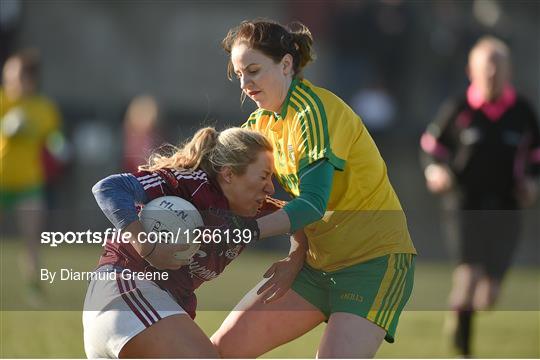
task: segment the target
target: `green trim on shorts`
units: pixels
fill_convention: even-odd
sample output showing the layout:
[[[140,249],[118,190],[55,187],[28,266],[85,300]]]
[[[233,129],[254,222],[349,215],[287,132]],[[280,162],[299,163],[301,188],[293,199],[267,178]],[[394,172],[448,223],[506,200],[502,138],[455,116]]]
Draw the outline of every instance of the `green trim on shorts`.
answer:
[[[314,269],[305,264],[292,285],[292,289],[305,299],[318,308],[328,319],[332,313],[341,312],[356,314],[376,324],[386,330],[385,341],[393,343],[400,314],[411,295],[414,281],[415,254],[391,254],[380,257],[333,272],[326,272]]]
[[[44,196],[44,191],[42,186],[35,186],[23,190],[15,191],[6,191],[4,190],[0,191],[0,209],[5,210],[10,210],[18,203],[24,200],[32,198],[40,198]]]

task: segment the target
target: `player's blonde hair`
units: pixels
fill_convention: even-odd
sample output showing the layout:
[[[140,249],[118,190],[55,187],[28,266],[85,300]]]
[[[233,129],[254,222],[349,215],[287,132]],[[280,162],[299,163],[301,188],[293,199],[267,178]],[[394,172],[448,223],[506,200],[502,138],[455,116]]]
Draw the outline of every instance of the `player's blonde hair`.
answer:
[[[181,169],[202,169],[211,177],[215,177],[222,167],[229,166],[235,174],[243,174],[246,170],[247,166],[256,161],[258,154],[262,151],[273,151],[272,145],[264,135],[251,130],[240,128],[230,128],[220,132],[211,127],[199,129],[192,138],[187,140],[182,147],[169,146],[173,153],[169,156],[158,153],[153,154],[146,165],[139,167],[140,170],[153,171],[164,168]]]
[[[315,60],[315,54],[313,48],[313,38],[311,32],[306,26],[299,22],[293,22],[286,27],[272,20],[264,19],[256,19],[242,22],[237,26],[231,29],[222,42],[222,46],[229,55],[229,61],[227,67],[227,74],[230,81],[234,75],[234,69],[230,57],[231,52],[233,47],[238,44],[244,42],[251,48],[260,51],[271,58],[277,63],[287,54],[291,55],[293,59],[293,69],[295,77],[302,77],[302,70],[311,62]]]

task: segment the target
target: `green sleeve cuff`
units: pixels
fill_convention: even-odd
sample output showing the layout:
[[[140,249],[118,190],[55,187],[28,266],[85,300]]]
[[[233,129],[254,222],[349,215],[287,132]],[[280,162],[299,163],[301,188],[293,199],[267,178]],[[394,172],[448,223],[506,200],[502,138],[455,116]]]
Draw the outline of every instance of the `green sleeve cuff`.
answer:
[[[291,225],[291,232],[298,230],[322,218],[326,210],[331,191],[335,168],[328,160],[324,159],[314,163],[301,170],[299,174],[299,187],[300,195],[283,207],[289,218]]]

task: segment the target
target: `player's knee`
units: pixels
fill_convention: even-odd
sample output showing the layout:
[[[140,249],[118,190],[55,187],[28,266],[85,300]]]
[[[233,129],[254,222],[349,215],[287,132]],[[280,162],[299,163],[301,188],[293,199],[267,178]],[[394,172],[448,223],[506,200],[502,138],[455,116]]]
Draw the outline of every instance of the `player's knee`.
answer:
[[[224,358],[228,358],[235,357],[235,353],[234,349],[238,347],[237,346],[234,341],[235,339],[229,332],[221,329],[220,328],[217,332],[212,335],[210,339],[220,357]]]
[[[475,298],[473,304],[474,310],[480,311],[484,311],[488,310],[492,307],[493,303],[488,300],[489,299],[483,298]]]
[[[495,304],[498,298],[499,290],[499,286],[495,283],[490,281],[484,284],[478,288],[474,298],[474,302],[473,304],[475,309],[480,311],[484,310],[488,310],[492,308]]]
[[[480,266],[473,264],[464,263],[457,266],[454,272],[453,277],[454,281],[459,284],[471,284],[476,283],[482,274],[482,270]]]
[[[165,345],[158,342],[154,343],[148,342],[150,343],[138,344],[127,344],[121,351],[118,358],[207,358],[209,359],[220,358],[218,351],[212,346],[200,346],[194,345],[187,347],[172,343]]]
[[[454,297],[461,298],[461,302],[469,303],[472,301],[472,297],[474,293],[479,280],[482,276],[482,269],[476,265],[470,264],[460,264],[455,270],[453,274],[453,280],[452,293],[454,293]]]
[[[255,358],[261,355],[265,350],[264,346],[261,348],[260,344],[257,338],[251,338],[246,336],[246,332],[240,331],[225,331],[221,332],[219,331],[212,336],[211,340],[221,358]]]
[[[469,309],[472,307],[474,292],[474,283],[470,281],[472,279],[468,276],[461,278],[455,275],[453,284],[452,289],[449,296],[449,304],[451,309],[458,310],[464,310]]]
[[[364,347],[361,349],[355,349],[355,351],[348,351],[342,346],[333,346],[326,343],[326,346],[322,346],[317,353],[317,358],[323,359],[346,358],[350,358],[369,359],[374,358],[378,350],[378,346],[369,347]]]

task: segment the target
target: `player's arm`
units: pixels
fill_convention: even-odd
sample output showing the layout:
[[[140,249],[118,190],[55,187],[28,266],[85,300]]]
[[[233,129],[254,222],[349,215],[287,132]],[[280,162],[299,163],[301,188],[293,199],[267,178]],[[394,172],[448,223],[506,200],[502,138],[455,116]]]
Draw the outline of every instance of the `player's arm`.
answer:
[[[109,220],[117,229],[124,229],[133,222],[138,221],[138,217],[136,204],[142,204],[147,203],[149,199],[143,187],[133,174],[117,174],[104,178],[93,186],[92,191],[98,205]]]
[[[263,276],[268,279],[257,291],[258,296],[262,294],[262,300],[266,303],[274,301],[278,299],[289,290],[297,275],[304,263],[308,246],[307,238],[303,230],[299,230],[294,235],[290,237],[290,249],[287,257],[272,264]],[[283,211],[282,208],[288,204],[283,201],[268,197],[260,210],[259,216],[264,217],[264,214],[273,213]]]
[[[454,146],[451,135],[451,127],[458,112],[458,107],[456,101],[447,101],[440,109],[434,121],[428,125],[426,131],[422,134],[420,142],[422,151],[420,155],[420,160],[424,170],[424,175],[426,179],[426,185],[431,192],[436,193],[441,193],[449,190],[453,184],[453,175],[449,163],[452,156],[452,150]]]
[[[530,141],[529,144],[527,164],[526,175],[532,178],[538,179],[540,176],[540,130],[537,117],[533,109],[529,107],[529,137]]]
[[[267,196],[263,204],[259,210],[257,216],[258,217],[262,217],[262,216],[270,214],[283,208],[287,203],[287,201],[285,201],[278,199],[272,198],[271,196]]]
[[[256,240],[288,233],[294,232],[322,218],[326,210],[327,204],[330,196],[335,168],[329,161],[323,159],[305,167],[300,171],[299,196],[285,205],[285,207],[271,214],[256,219],[250,218],[244,218],[240,216],[229,216],[225,219],[226,225],[230,228],[238,228],[250,230],[252,235],[252,239]]]
[[[444,103],[439,110],[433,122],[430,123],[422,135],[420,141],[421,148],[422,150],[421,161],[424,168],[432,164],[446,164],[450,158],[453,146],[450,131],[451,133],[451,126],[459,111],[458,104],[456,101],[451,100]]]
[[[308,248],[306,234],[301,230],[297,230],[294,235],[290,237],[290,242],[291,244],[289,252],[289,257],[296,260],[301,260],[302,264],[305,258],[305,254]],[[259,212],[258,217],[266,216],[280,210],[286,206],[288,202],[267,196],[265,202],[261,208]]]
[[[15,108],[4,114],[4,116],[0,117],[0,135],[9,138],[24,134],[28,127],[27,124],[28,122],[23,111],[20,109]]]
[[[332,188],[333,178],[335,169],[333,165],[325,158],[303,168],[299,174],[299,196],[286,204],[283,209],[279,210],[272,214],[257,219],[257,224],[262,238],[288,233],[295,232],[320,219],[324,216]]]
[[[522,208],[527,208],[533,206],[537,199],[539,191],[538,180],[540,176],[540,131],[536,115],[530,106],[526,103],[526,108],[528,115],[529,122],[526,137],[528,144],[525,172],[523,178],[517,180],[516,195],[519,203]]]
[[[186,246],[177,244],[161,244],[137,241],[141,233],[145,232],[137,214],[136,204],[142,204],[146,203],[151,199],[145,191],[143,186],[133,174],[119,174],[112,175],[100,181],[93,186],[92,191],[99,206],[106,216],[116,228],[121,229],[126,233],[130,234],[132,240],[132,245],[141,257],[158,269],[177,269],[186,264],[186,262],[175,258],[172,254],[176,251],[180,251],[185,250]]]
[[[287,292],[291,287],[298,273],[301,269],[304,263],[308,246],[307,238],[303,230],[299,230],[291,238],[291,248],[287,257],[272,264],[263,276],[268,279],[257,291],[258,295],[263,294],[263,302],[268,303],[277,300]]]
[[[104,178],[93,186],[92,191],[98,205],[108,219],[117,229],[121,229],[130,234],[132,238],[137,239],[144,230],[142,225],[139,220],[136,207],[137,202],[140,204],[148,202],[148,197],[141,183],[131,174],[117,174]],[[152,244],[146,243],[133,242],[132,244],[141,257],[147,256],[152,250]]]

